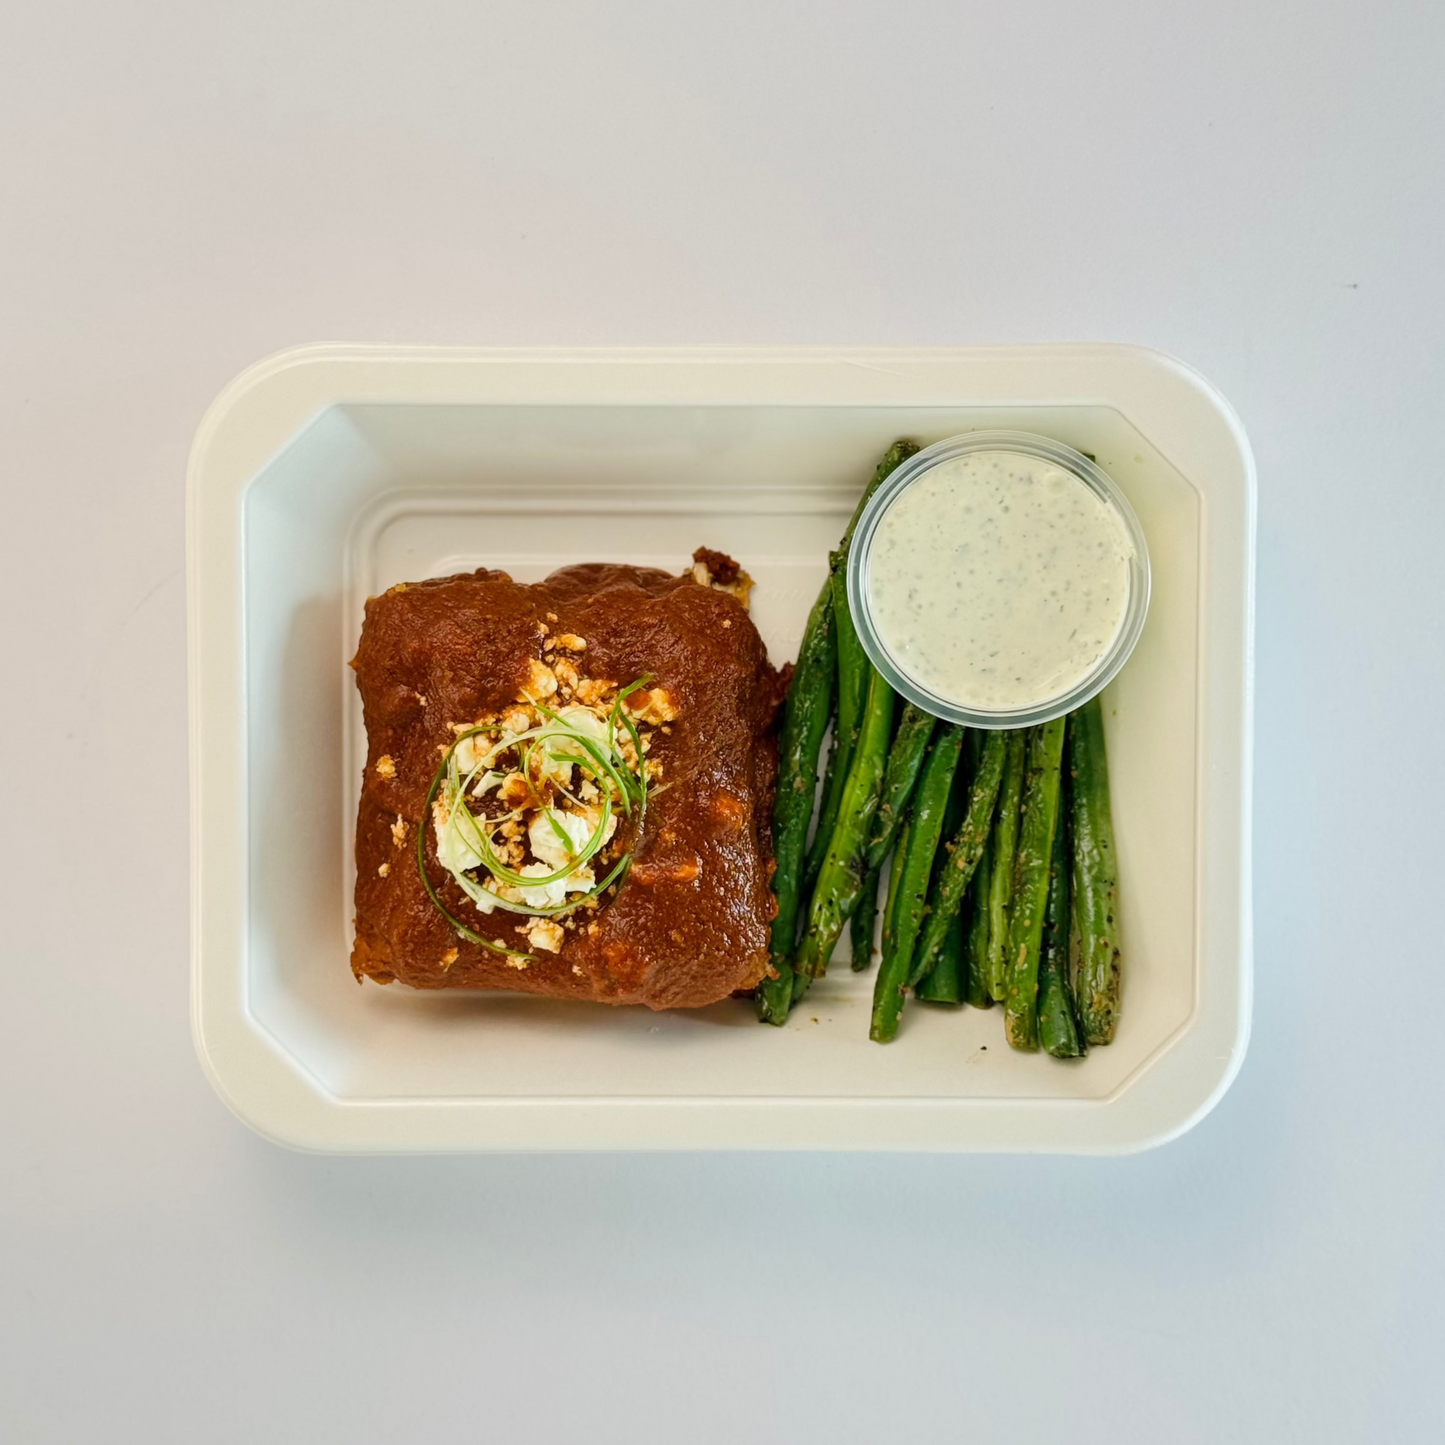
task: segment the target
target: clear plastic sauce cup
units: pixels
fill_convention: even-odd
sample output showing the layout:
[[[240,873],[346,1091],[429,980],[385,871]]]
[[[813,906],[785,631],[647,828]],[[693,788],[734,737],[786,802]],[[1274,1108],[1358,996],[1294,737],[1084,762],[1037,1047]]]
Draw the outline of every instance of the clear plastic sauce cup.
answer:
[[[1141,633],[1150,601],[1150,567],[1146,540],[1137,516],[1114,481],[1087,456],[1055,440],[1028,433],[994,430],[964,434],[929,446],[903,463],[879,486],[860,517],[849,552],[846,581],[849,604],[861,642],[879,672],[901,695],[935,716],[982,729],[1014,729],[1046,722],[1071,712],[1101,691],[1125,665]],[[921,679],[906,659],[894,656],[874,615],[873,568],[880,526],[902,496],[936,468],[955,459],[985,452],[1014,454],[1021,464],[1044,462],[1071,475],[1114,513],[1128,542],[1127,593],[1121,617],[1112,637],[1082,674],[1051,695],[1029,698],[1025,704],[992,709],[948,695]],[[934,546],[951,543],[951,536],[928,538]]]

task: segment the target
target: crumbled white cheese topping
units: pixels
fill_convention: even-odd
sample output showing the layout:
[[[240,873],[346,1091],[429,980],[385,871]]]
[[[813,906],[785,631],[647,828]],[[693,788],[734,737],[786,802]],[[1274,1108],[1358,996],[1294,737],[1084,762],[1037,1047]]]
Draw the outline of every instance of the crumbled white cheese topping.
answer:
[[[518,735],[532,726],[537,719],[537,715],[531,707],[523,705],[510,708],[502,715],[501,722],[504,731],[514,736]]]
[[[574,694],[579,702],[589,705],[598,705],[610,693],[616,690],[617,684],[609,680],[597,678],[583,678],[574,686]]]
[[[578,873],[567,879],[560,879],[534,886],[522,886],[517,890],[522,901],[533,908],[549,908],[562,904],[569,886],[584,889],[591,886],[592,878],[589,870],[578,870],[586,874],[587,882],[577,883]],[[524,877],[545,878],[557,870],[551,865],[543,862],[531,862],[516,870]]]
[[[624,703],[636,720],[653,725],[674,721],[677,716],[676,706],[670,694],[661,687],[640,690],[628,696]]]
[[[535,949],[556,953],[560,951],[564,938],[563,930],[553,919],[539,918],[532,922],[527,931],[528,940]]]
[[[539,659],[528,658],[528,676],[525,691],[530,701],[551,696],[556,693],[558,687],[556,676],[548,666]]]

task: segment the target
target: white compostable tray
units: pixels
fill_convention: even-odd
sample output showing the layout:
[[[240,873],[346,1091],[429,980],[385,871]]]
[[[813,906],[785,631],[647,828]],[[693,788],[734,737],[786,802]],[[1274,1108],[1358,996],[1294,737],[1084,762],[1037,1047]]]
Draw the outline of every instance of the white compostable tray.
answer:
[[[225,1101],[261,1134],[297,1148],[352,1152],[567,1149],[860,1149],[1126,1152],[1174,1138],[1208,1112],[1236,1075],[1247,1041],[1251,1003],[1250,814],[1254,485],[1250,448],[1228,404],[1194,371],[1156,352],[1114,345],[905,350],[477,350],[329,347],[290,351],[248,370],[216,400],[196,437],[188,478],[193,1025],[202,1066]],[[1095,455],[1138,511],[1152,551],[1155,594],[1135,657],[1105,695],[1122,897],[1125,1000],[1117,1041],[1077,1062],[1011,1052],[999,1012],[909,1004],[897,1042],[879,1047],[866,1038],[872,978],[836,964],[781,1030],[758,1025],[746,1001],[665,1014],[504,994],[358,987],[350,974],[351,840],[365,745],[350,669],[365,598],[397,582],[487,565],[531,581],[568,562],[613,560],[682,568],[699,544],[731,552],[756,578],[753,613],[775,663],[792,657],[833,546],[879,454],[900,434],[926,443],[981,426],[1041,432]]]

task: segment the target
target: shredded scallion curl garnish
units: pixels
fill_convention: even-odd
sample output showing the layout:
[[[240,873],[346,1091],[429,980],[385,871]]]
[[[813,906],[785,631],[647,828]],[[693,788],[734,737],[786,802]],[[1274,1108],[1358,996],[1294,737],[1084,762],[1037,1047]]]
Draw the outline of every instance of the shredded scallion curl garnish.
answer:
[[[460,937],[473,944],[512,957],[535,961],[535,955],[478,934],[446,907],[428,873],[426,855],[427,827],[439,795],[447,818],[438,827],[438,861],[468,897],[484,907],[544,920],[566,914],[596,899],[624,879],[632,861],[632,849],[625,851],[602,878],[572,899],[556,905],[535,905],[506,897],[474,875],[488,873],[497,884],[514,890],[544,888],[572,877],[602,851],[611,836],[609,825],[618,807],[633,826],[633,839],[641,839],[650,789],[640,733],[623,704],[626,698],[653,681],[650,674],[619,690],[608,713],[605,744],[570,722],[567,716],[536,702],[529,703],[544,722],[513,735],[494,725],[481,725],[461,731],[448,747],[427,794],[417,838],[417,867],[428,898]],[[480,779],[502,788],[513,775],[522,777],[565,856],[564,866],[542,876],[526,875],[508,866],[492,840],[503,823],[519,821],[528,809],[511,808],[492,817],[472,813],[465,800]],[[591,809],[561,782],[564,766],[575,766],[590,778],[598,793],[597,822],[579,847],[537,790],[532,761],[541,753],[540,775],[563,797],[589,813]],[[463,741],[483,736],[496,738],[488,748],[472,748],[473,764],[463,776],[456,754]],[[443,855],[457,856],[452,834],[478,863],[456,868],[443,861]],[[491,765],[512,749],[517,753],[517,767],[498,777]],[[632,748],[633,764],[623,751],[624,739]]]

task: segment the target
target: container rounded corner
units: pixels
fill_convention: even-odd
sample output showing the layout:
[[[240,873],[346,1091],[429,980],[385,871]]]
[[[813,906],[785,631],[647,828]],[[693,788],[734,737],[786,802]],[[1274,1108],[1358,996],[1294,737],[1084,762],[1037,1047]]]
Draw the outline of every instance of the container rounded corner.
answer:
[[[335,1150],[293,1129],[276,1116],[278,1099],[263,1101],[259,1108],[256,1091],[237,1087],[234,1079],[228,1076],[228,1068],[217,1060],[208,1041],[198,999],[193,1001],[190,1032],[193,1048],[202,1073],[219,1099],[237,1120],[262,1139],[293,1152],[304,1154],[324,1154]]]
[[[1234,1039],[1227,1055],[1222,1060],[1222,1067],[1210,1078],[1200,1094],[1179,1117],[1122,1145],[1116,1152],[1121,1156],[1145,1153],[1176,1141],[1196,1128],[1217,1106],[1233,1086],[1244,1064],[1252,1035],[1252,1007],[1247,997],[1240,1011]]]
[[[248,365],[228,381],[208,404],[194,433],[188,456],[187,470],[188,486],[194,483],[208,450],[240,402],[282,374],[300,368],[334,362],[354,348],[332,343],[302,343],[273,352]]]
[[[1256,482],[1256,472],[1253,450],[1240,415],[1223,391],[1200,370],[1169,351],[1140,343],[1126,342],[1113,344],[1111,349],[1138,362],[1148,368],[1165,370],[1196,392],[1223,420],[1238,450],[1245,475],[1247,489],[1252,499]]]

